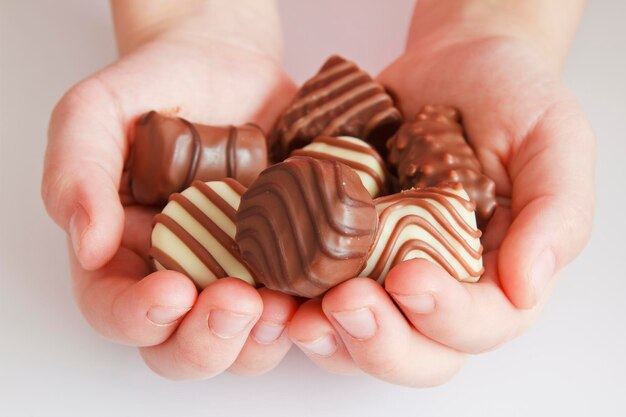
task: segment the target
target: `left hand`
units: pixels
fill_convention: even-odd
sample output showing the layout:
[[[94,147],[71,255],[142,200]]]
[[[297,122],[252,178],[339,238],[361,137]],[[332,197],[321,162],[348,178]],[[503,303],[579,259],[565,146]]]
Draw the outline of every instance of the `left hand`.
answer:
[[[311,300],[300,307],[290,326],[290,337],[318,365],[333,372],[350,373],[360,370],[389,382],[411,386],[431,386],[445,382],[461,368],[466,353],[477,353],[492,349],[519,335],[535,320],[554,284],[557,273],[581,251],[589,237],[594,209],[594,136],[582,111],[562,83],[557,69],[551,68],[537,48],[519,37],[461,33],[461,29],[453,29],[413,44],[407,52],[380,75],[380,81],[398,96],[401,109],[409,122],[424,104],[450,104],[461,110],[468,139],[482,164],[485,173],[496,181],[499,206],[483,237],[485,273],[478,284],[459,283],[438,266],[423,260],[406,261],[390,271],[383,288],[372,280],[358,277],[331,290],[321,300]]]

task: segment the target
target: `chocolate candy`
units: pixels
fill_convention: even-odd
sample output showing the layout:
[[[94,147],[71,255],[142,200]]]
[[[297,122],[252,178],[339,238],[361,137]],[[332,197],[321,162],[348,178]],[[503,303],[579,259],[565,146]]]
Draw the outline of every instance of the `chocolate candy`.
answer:
[[[253,275],[241,258],[235,239],[235,214],[245,188],[234,179],[225,180],[208,182],[194,181],[192,185],[181,193],[172,194],[169,202],[160,214],[155,216],[150,255],[153,259],[156,269],[161,270],[165,269],[177,271],[185,274],[191,278],[200,289],[220,278],[227,277],[237,277],[251,284],[255,283]]]
[[[236,239],[243,258],[255,272],[260,282],[269,288],[300,296],[313,297],[342,282],[357,275],[362,268],[376,232],[377,216],[373,201],[355,171],[340,162],[303,157],[292,157],[265,170],[243,195],[236,217],[237,223]]]
[[[404,189],[415,187],[419,188],[435,186],[443,182],[461,182],[469,197],[476,203],[480,223],[484,225],[492,215],[496,205],[495,192],[495,183],[482,173],[481,166],[472,149],[465,140],[459,112],[454,108],[447,106],[430,106],[423,107],[414,122],[404,124],[400,129],[387,143],[389,149],[388,162],[397,169],[400,186]]]
[[[482,260],[482,247],[479,239],[482,233],[477,229],[474,211],[475,206],[459,183],[446,185],[442,188],[413,189],[376,199],[375,203],[379,218],[378,230],[375,242],[368,257],[365,268],[360,272],[360,276],[372,277],[382,283],[390,269],[402,261],[417,258],[427,259],[440,265],[452,276],[461,281],[476,282],[483,273]]]
[[[134,142],[129,164],[131,192],[138,203],[160,205],[165,203],[170,194],[181,191],[189,186],[194,179],[204,181],[219,180],[225,177],[235,178],[245,186],[249,185],[267,165],[267,143],[262,131],[255,125],[217,127],[195,124],[179,117],[167,117],[152,111],[143,116],[137,121],[134,131]]]
[[[349,136],[361,138],[372,144],[380,152],[385,152],[384,142],[400,127],[402,119],[400,112],[395,108],[392,100],[383,87],[353,63],[338,56],[331,56],[325,63],[316,75],[304,84],[279,120],[272,135],[272,151],[274,158],[278,160],[289,154],[292,150],[306,145],[318,136]]]
[[[388,188],[387,183],[387,175],[384,162],[378,153],[367,143],[359,139],[346,136],[336,137],[324,136],[320,136],[308,145],[301,149],[297,149],[292,152],[291,156],[306,156],[318,159],[323,159],[336,160],[349,166],[354,169],[361,179],[365,187],[373,198],[386,193]]]

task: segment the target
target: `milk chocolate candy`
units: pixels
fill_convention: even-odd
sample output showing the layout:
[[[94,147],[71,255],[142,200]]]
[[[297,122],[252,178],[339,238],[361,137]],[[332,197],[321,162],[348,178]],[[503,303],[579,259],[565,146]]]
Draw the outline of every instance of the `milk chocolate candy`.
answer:
[[[181,193],[172,194],[169,202],[160,214],[155,216],[152,234],[150,255],[157,270],[174,270],[185,274],[191,278],[200,289],[220,278],[227,277],[239,278],[251,284],[255,283],[253,274],[242,260],[235,239],[235,214],[245,188],[234,179],[225,180],[208,182],[194,181],[192,185]]]
[[[359,275],[373,278],[382,283],[390,269],[402,261],[418,258],[426,259],[438,264],[459,281],[476,282],[483,273],[482,260],[481,232],[477,229],[474,211],[475,206],[459,183],[447,185],[443,187],[407,190],[375,200],[379,221],[376,239],[367,260],[366,265]]]
[[[388,160],[391,166],[397,169],[397,173],[402,189],[430,187],[445,182],[457,182],[461,183],[472,201],[476,203],[479,223],[484,226],[492,215],[496,205],[495,192],[495,183],[482,173],[482,168],[472,149],[465,139],[459,113],[454,107],[428,105],[421,110],[414,122],[405,123],[387,143],[389,149]]]
[[[345,164],[354,169],[361,179],[363,184],[373,198],[377,197],[382,194],[386,194],[388,190],[388,175],[386,171],[384,162],[378,153],[372,146],[361,140],[356,138],[345,136],[338,137],[320,136],[315,139],[308,145],[301,149],[297,149],[292,152],[291,156],[306,156],[318,159],[322,159],[335,160]]]
[[[376,210],[372,199],[354,170],[337,161],[315,159],[307,157],[292,157],[265,170],[243,195],[236,217],[237,223],[236,239],[243,258],[253,270],[261,283],[271,289],[306,297],[314,297],[342,282],[357,275],[362,268],[375,236],[377,220]]]
[[[143,116],[137,121],[134,131],[134,145],[129,162],[130,186],[132,194],[137,202],[142,204],[157,205],[165,204],[170,194],[181,191],[189,186],[193,180],[210,181],[229,177],[235,179],[245,186],[249,185],[267,165],[267,145],[263,132],[256,125],[235,126],[209,126],[191,123],[184,119],[176,117],[168,117],[153,111]]]
[[[374,146],[380,152],[385,152],[385,142],[400,126],[402,118],[392,99],[383,87],[353,63],[338,56],[331,56],[325,63],[316,75],[304,84],[284,113],[279,119],[272,135],[272,152],[277,161],[289,154],[292,150],[306,145],[318,136],[350,136],[363,139]]]

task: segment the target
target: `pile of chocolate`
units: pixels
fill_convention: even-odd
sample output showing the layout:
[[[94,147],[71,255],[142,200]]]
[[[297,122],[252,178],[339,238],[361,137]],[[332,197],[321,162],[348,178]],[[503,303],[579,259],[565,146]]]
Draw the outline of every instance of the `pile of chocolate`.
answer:
[[[313,297],[354,276],[372,277],[382,283],[389,269],[406,259],[421,258],[437,263],[459,281],[476,282],[483,272],[481,237],[475,218],[484,226],[495,209],[495,184],[482,173],[480,163],[465,139],[459,112],[450,106],[425,106],[413,121],[405,121],[384,88],[353,63],[335,55],[324,64],[318,73],[303,85],[268,137],[255,125],[218,127],[195,124],[186,120],[150,112],[137,120],[129,166],[132,194],[138,203],[165,206],[155,218],[150,253],[155,268],[173,270],[186,274],[201,288],[222,277],[233,277],[295,295]]]

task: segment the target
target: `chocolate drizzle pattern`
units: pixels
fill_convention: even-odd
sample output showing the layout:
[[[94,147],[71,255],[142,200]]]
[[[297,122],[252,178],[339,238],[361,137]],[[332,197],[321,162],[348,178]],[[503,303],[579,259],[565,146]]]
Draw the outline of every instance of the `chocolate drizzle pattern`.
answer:
[[[354,169],[361,179],[365,187],[373,198],[382,194],[386,194],[388,190],[388,175],[385,168],[384,162],[376,150],[368,144],[360,139],[344,136],[340,137],[320,136],[315,139],[308,145],[301,149],[297,149],[292,152],[291,156],[305,156],[320,159],[335,160],[345,164]]]
[[[252,284],[256,282],[249,268],[241,259],[238,247],[234,239],[236,230],[234,220],[241,196],[246,189],[233,179],[205,183],[200,181],[194,181],[191,186],[182,192],[173,194],[168,204],[161,213],[155,216],[150,254],[157,269],[175,270],[189,276],[201,288],[220,278],[229,276],[239,278]]]
[[[379,152],[385,151],[384,142],[400,127],[402,116],[383,87],[353,63],[338,56],[331,56],[325,63],[316,75],[304,84],[277,123],[273,135],[273,153],[277,160],[287,155],[293,150],[306,145],[317,136],[349,136],[361,138],[375,146]]]
[[[441,105],[436,106],[430,105],[424,107],[417,116],[414,122],[404,124],[400,129],[387,143],[389,149],[388,161],[392,167],[396,168],[400,185],[404,189],[415,187],[419,188],[435,186],[443,182],[459,182],[463,185],[471,200],[476,203],[479,223],[484,226],[492,215],[496,205],[495,192],[495,183],[482,173],[482,168],[474,152],[465,139],[459,112],[455,108]]]
[[[402,261],[417,258],[427,259],[438,264],[457,280],[469,282],[476,282],[483,273],[482,260],[481,232],[477,229],[474,213],[475,206],[459,183],[442,187],[406,190],[400,193],[376,199],[375,203],[379,218],[378,232],[364,268],[359,275],[373,278],[382,283],[390,269]]]
[[[207,181],[220,180],[226,177],[234,178],[244,185],[249,185],[268,164],[266,138],[258,126],[251,124],[240,126],[211,126],[192,123],[180,117],[168,117],[152,111],[140,118],[135,125],[133,146],[128,166],[131,192],[138,204],[165,205],[170,194],[181,191],[189,186],[195,180]]]
[[[243,195],[236,217],[237,223],[236,239],[243,258],[255,272],[260,282],[269,288],[306,297],[317,296],[333,286],[356,275],[361,269],[374,238],[377,220],[375,207],[372,199],[354,170],[336,161],[315,159],[307,157],[292,157],[265,170]]]

